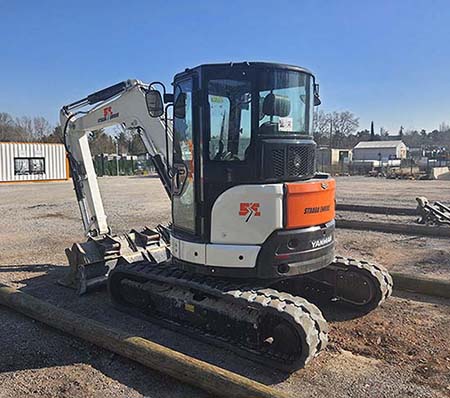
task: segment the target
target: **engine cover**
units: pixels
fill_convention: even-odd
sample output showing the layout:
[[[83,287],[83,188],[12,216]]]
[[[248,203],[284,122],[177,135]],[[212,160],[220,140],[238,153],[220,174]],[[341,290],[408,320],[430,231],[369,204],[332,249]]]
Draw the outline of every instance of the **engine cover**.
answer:
[[[220,195],[215,202],[212,210],[211,221],[211,243],[226,244],[246,244],[250,245],[261,244],[271,235],[274,230],[283,229],[283,206],[284,188],[283,184],[265,184],[263,185],[241,185],[233,187],[227,190]]]

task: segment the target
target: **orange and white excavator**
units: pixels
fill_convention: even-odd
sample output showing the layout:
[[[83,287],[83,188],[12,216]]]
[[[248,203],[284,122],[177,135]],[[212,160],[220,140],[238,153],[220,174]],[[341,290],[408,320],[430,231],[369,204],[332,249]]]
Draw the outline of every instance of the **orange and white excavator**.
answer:
[[[392,293],[392,278],[382,266],[334,256],[335,181],[328,175],[315,172],[315,143],[312,137],[313,109],[320,101],[314,74],[301,67],[271,63],[246,62],[202,65],[177,74],[173,81],[173,93],[168,93],[162,83],[145,84],[136,80],[124,81],[61,108],[61,119],[75,189],[88,241],[66,250],[72,272],[63,283],[76,285],[81,294],[97,285],[107,283],[112,302],[123,310],[152,320],[209,342],[225,346],[244,356],[276,368],[291,371],[305,365],[327,345],[327,324],[317,304],[332,300],[366,313],[381,304]],[[172,221],[170,225],[135,231],[125,235],[114,235],[107,223],[88,144],[87,132],[116,124],[136,130],[141,137],[172,203]],[[168,111],[173,117],[173,124],[168,125]]]

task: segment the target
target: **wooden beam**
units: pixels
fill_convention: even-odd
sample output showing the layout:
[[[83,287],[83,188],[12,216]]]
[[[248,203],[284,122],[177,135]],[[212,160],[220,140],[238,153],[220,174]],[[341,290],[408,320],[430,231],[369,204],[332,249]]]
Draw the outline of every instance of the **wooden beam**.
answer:
[[[394,281],[394,288],[397,289],[428,295],[441,297],[450,298],[450,281],[437,279],[428,277],[389,271]]]
[[[400,208],[381,206],[372,206],[352,204],[347,204],[340,203],[336,204],[336,211],[348,211],[369,213],[374,214],[397,215],[406,215],[417,216],[419,215],[417,209],[413,208]]]
[[[250,397],[273,398],[288,397],[285,393],[242,376],[178,352],[145,339],[141,337],[132,335],[116,329],[110,328],[103,324],[58,307],[13,288],[0,284],[0,305],[4,305],[29,317],[39,321],[59,330],[92,343],[98,346],[140,363],[159,372],[166,374],[184,383],[192,385],[219,397],[229,397],[246,398]]]

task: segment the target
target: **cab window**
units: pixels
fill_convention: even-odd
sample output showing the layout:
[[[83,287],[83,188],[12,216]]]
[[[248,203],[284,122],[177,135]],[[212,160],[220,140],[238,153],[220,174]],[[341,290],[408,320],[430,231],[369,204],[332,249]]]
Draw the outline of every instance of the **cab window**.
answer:
[[[244,161],[246,150],[250,144],[251,132],[251,91],[250,82],[227,79],[218,79],[216,80],[210,80],[208,84],[208,95],[210,123],[209,158],[215,161]]]

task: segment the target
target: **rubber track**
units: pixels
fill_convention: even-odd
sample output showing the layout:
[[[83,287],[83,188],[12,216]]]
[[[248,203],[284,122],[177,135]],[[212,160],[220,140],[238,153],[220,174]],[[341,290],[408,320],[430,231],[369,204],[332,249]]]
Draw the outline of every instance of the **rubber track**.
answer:
[[[308,364],[320,351],[324,349],[328,341],[328,326],[320,311],[315,305],[300,297],[268,288],[260,288],[246,284],[237,284],[232,281],[220,279],[198,274],[192,274],[167,264],[153,265],[147,262],[143,263],[127,264],[116,267],[109,277],[114,278],[117,273],[121,273],[120,279],[129,279],[134,277],[148,281],[152,280],[185,289],[194,289],[224,300],[224,305],[230,302],[243,308],[256,309],[260,312],[262,317],[272,314],[294,323],[304,331],[307,347],[303,347],[300,357],[294,358],[267,348],[256,352],[254,348],[242,346],[242,340],[238,340],[232,336],[212,336],[207,332],[198,328],[192,331],[193,327],[189,324],[185,325],[181,324],[176,328],[199,339],[199,332],[205,340],[224,346],[224,340],[227,346],[240,355],[284,371],[292,371]],[[216,341],[210,337],[217,337]],[[126,311],[128,308],[120,308]]]
[[[356,268],[360,270],[363,269],[369,272],[374,278],[377,283],[378,287],[382,293],[379,301],[375,307],[381,305],[385,300],[391,296],[393,288],[393,280],[391,276],[387,270],[382,266],[378,264],[373,264],[366,261],[361,260],[357,260],[350,258],[345,258],[340,256],[336,256],[334,262],[329,266],[335,266],[339,268],[349,269],[350,268]]]

